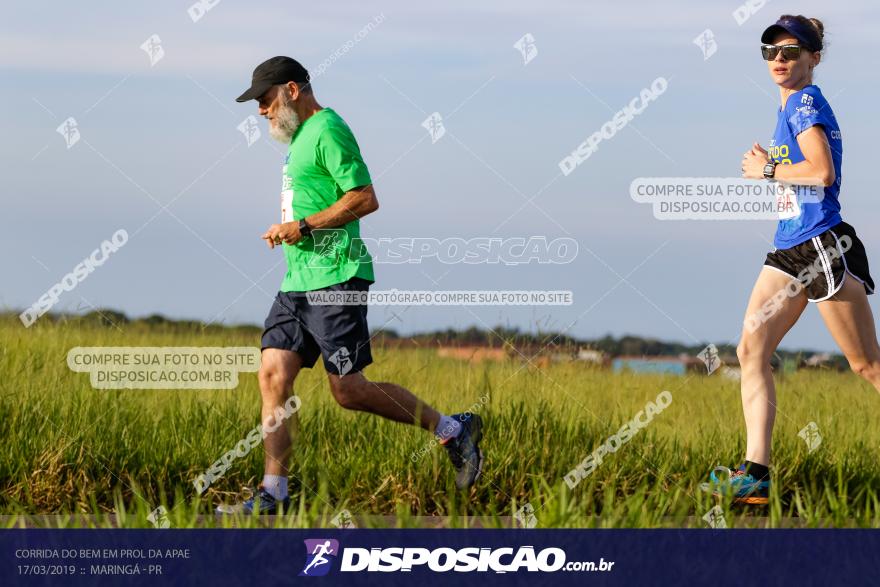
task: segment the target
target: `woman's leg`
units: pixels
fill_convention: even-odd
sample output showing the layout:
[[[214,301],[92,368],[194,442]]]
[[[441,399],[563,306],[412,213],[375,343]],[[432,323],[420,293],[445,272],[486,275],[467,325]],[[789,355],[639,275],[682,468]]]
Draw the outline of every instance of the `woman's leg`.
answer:
[[[877,341],[873,316],[863,285],[851,276],[847,275],[844,284],[838,293],[828,300],[818,303],[818,308],[827,327],[854,371],[871,383],[880,391],[880,348]]]
[[[741,384],[742,401],[747,430],[746,460],[765,466],[769,465],[772,432],[776,413],[776,400],[775,387],[770,366],[770,359],[784,336],[797,321],[807,304],[806,294],[790,285],[794,278],[765,266],[759,275],[750,297],[742,335],[737,351],[742,373]]]

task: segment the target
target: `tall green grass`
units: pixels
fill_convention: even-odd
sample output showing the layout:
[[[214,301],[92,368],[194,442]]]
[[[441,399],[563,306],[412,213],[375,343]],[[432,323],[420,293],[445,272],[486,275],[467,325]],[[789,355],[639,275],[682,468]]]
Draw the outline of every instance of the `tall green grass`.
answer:
[[[396,526],[424,525],[423,516],[445,516],[450,526],[501,525],[524,503],[531,503],[541,527],[623,527],[706,526],[701,517],[718,502],[698,489],[714,465],[736,465],[745,449],[738,383],[715,376],[667,376],[616,374],[571,363],[537,369],[518,362],[473,364],[438,358],[433,350],[376,349],[368,378],[402,384],[446,414],[461,411],[489,396],[479,410],[486,423],[484,478],[468,493],[455,491],[452,468],[442,448],[434,445],[422,459],[411,459],[432,439],[423,430],[340,409],[329,394],[323,369],[304,370],[294,386],[303,403],[294,423],[297,429],[291,471],[292,516],[275,519],[274,524],[289,526],[326,525],[342,508],[371,521],[387,515]],[[0,515],[90,514],[91,518],[53,518],[59,526],[100,525],[148,526],[146,515],[163,504],[174,527],[229,524],[210,515],[214,505],[240,497],[242,487],[256,485],[262,474],[262,448],[241,459],[200,498],[191,481],[244,437],[259,421],[259,391],[255,374],[242,374],[236,390],[94,390],[86,374],[68,370],[66,354],[74,346],[257,346],[258,337],[244,330],[194,329],[125,325],[118,328],[41,321],[27,330],[10,319],[0,324],[3,340],[0,374]],[[880,526],[880,395],[851,373],[800,372],[778,380],[779,408],[774,449],[774,483],[770,506],[761,510],[733,510],[723,503],[728,525]],[[562,477],[664,389],[672,392],[673,404],[572,491]],[[797,432],[814,420],[824,440],[812,454]],[[238,519],[237,524],[260,525],[259,521]],[[4,517],[8,526],[21,521]]]

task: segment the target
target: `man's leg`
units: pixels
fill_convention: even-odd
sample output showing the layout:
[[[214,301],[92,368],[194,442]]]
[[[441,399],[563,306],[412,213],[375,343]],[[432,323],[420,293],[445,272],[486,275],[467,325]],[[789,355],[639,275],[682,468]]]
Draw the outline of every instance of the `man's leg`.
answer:
[[[320,347],[333,396],[342,407],[374,414],[398,422],[417,425],[433,433],[445,448],[456,470],[456,485],[460,488],[470,487],[480,475],[483,459],[479,445],[482,435],[482,420],[479,415],[466,413],[447,416],[440,413],[406,389],[393,383],[369,381],[361,371],[373,362],[370,347],[371,338],[367,322],[367,305],[326,306],[322,305],[305,305],[303,309],[304,327]],[[356,279],[326,289],[332,290],[367,292],[369,283]]]
[[[336,401],[344,408],[372,413],[397,422],[416,424],[433,433],[446,450],[456,471],[456,484],[459,489],[467,489],[473,485],[482,472],[483,454],[479,446],[482,436],[482,418],[477,414],[466,413],[447,416],[439,413],[406,389],[393,383],[370,381],[359,371],[342,376],[328,373],[331,390]]]
[[[394,383],[370,381],[360,372],[342,376],[328,373],[329,382],[333,396],[340,405],[347,409],[369,412],[397,422],[416,424],[429,431],[435,431],[442,416],[429,405],[418,398],[408,390]]]
[[[273,348],[267,348],[262,351],[261,365],[259,373],[259,381],[262,399],[261,418],[264,428],[278,424],[275,420],[275,414],[278,409],[283,409],[297,375],[302,365],[302,359],[296,352]],[[283,493],[286,497],[286,483],[288,472],[288,461],[291,451],[291,441],[288,427],[290,423],[290,419],[276,426],[274,431],[267,433],[263,441],[265,456],[264,473],[265,471],[264,484],[268,477],[271,485],[284,482]],[[267,487],[271,494],[278,487]]]
[[[219,505],[216,511],[220,514],[249,514],[259,513],[265,515],[278,513],[280,505],[286,510],[289,504],[287,480],[288,470],[288,461],[291,451],[291,440],[288,427],[294,422],[295,414],[287,415],[289,407],[286,403],[296,377],[303,364],[302,356],[298,353],[273,347],[265,347],[262,352],[258,377],[262,396],[261,421],[263,431],[264,461],[264,476],[261,484],[262,490],[251,498],[233,505]],[[285,418],[282,422],[277,421],[279,417]]]

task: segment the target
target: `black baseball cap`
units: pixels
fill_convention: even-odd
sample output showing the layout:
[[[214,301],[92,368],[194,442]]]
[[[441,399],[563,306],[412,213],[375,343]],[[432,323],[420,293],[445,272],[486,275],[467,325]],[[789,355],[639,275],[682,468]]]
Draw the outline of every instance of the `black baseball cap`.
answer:
[[[301,85],[309,83],[310,79],[309,72],[297,61],[287,56],[276,56],[265,61],[256,67],[253,73],[251,86],[240,96],[235,101],[240,102],[245,102],[253,99],[257,99],[274,85],[285,84],[291,81]]]

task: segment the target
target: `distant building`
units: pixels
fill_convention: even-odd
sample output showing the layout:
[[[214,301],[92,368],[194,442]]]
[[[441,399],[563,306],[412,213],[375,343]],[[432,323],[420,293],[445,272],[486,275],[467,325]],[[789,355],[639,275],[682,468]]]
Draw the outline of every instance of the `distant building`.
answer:
[[[653,357],[622,356],[612,359],[612,368],[614,372],[620,372],[629,371],[635,373],[643,373],[666,374],[684,375],[693,364],[693,361],[686,358],[678,357]]]
[[[501,362],[508,359],[508,354],[506,350],[501,348],[470,346],[462,347],[439,347],[437,353],[438,357],[458,359],[476,363],[487,361]]]
[[[576,360],[592,363],[599,365],[603,365],[607,359],[605,353],[599,350],[583,348],[578,351],[576,356]]]

